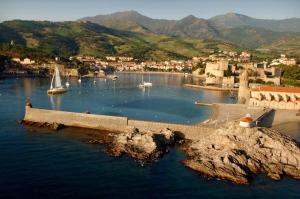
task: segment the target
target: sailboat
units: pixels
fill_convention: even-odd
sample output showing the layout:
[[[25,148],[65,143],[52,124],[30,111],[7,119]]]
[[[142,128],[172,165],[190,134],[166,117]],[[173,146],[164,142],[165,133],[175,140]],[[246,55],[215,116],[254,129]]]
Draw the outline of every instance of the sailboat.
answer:
[[[151,87],[152,85],[152,83],[150,81],[150,73],[149,76],[149,81],[148,82],[144,82],[144,86],[147,87]]]
[[[81,83],[81,75],[80,78],[78,80],[79,83]]]
[[[55,67],[55,70],[51,81],[51,85],[49,90],[46,92],[49,94],[58,94],[67,92],[67,89],[64,88],[61,83],[61,80],[59,71],[57,67]]]
[[[149,82],[145,82],[143,79],[143,74],[142,77],[142,82],[137,86],[141,88],[147,87],[151,87],[152,85],[152,83],[150,81],[150,73],[149,75]]]
[[[145,88],[144,82],[143,79],[143,74],[142,76],[142,82],[137,86],[140,88]]]

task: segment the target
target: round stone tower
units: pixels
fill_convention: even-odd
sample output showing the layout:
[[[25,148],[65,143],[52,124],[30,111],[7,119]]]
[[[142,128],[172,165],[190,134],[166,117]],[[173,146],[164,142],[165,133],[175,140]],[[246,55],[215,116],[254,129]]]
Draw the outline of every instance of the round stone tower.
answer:
[[[243,71],[240,75],[239,79],[240,79],[239,85],[238,96],[238,103],[241,104],[247,104],[249,101],[250,95],[249,86],[248,77],[248,73],[246,69],[245,71]]]

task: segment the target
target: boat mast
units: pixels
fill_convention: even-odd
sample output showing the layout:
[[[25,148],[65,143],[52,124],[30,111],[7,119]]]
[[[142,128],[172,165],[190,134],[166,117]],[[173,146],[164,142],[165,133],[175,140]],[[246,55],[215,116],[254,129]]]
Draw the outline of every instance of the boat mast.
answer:
[[[50,89],[53,89],[53,83],[55,74],[55,70],[52,77]]]

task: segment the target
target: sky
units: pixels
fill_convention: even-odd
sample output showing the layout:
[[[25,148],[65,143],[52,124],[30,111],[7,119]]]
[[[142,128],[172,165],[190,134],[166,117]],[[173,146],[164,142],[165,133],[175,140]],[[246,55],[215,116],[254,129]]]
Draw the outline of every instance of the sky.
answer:
[[[296,17],[300,19],[300,0],[206,0],[208,1],[200,0],[0,0],[0,21],[16,19],[33,20],[68,21],[75,20],[84,17],[100,14],[107,14],[119,11],[132,10],[138,11],[142,14],[152,18],[175,19],[180,19],[188,15],[194,15],[200,18],[209,18],[218,15],[233,12],[246,15],[251,17],[265,19],[280,19]]]

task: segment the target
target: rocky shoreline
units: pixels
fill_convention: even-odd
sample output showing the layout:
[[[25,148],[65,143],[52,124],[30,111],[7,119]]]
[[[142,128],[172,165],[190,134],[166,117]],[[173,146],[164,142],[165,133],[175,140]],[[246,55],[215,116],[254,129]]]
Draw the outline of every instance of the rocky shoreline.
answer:
[[[249,184],[254,176],[261,173],[265,174],[275,180],[279,180],[284,176],[289,176],[296,179],[300,179],[300,148],[299,144],[289,137],[281,134],[277,131],[272,129],[259,127],[253,128],[244,128],[239,126],[237,122],[229,122],[218,128],[212,134],[193,140],[187,140],[182,133],[176,132],[169,129],[164,129],[158,132],[153,131],[145,132],[140,132],[136,127],[128,127],[120,133],[109,133],[104,136],[95,137],[85,142],[91,144],[106,144],[107,151],[110,155],[117,156],[127,155],[130,157],[143,163],[149,163],[158,159],[168,152],[170,148],[176,144],[186,153],[186,159],[182,161],[185,166],[209,177],[223,179],[239,184]],[[46,127],[57,131],[62,127],[58,124],[40,124],[23,121],[22,124],[40,127]]]
[[[134,159],[146,162],[150,162],[159,158],[169,151],[169,147],[175,144],[180,142],[183,138],[181,134],[175,132],[169,129],[165,129],[158,132],[140,132],[138,128],[132,127],[128,127],[124,133],[110,135],[112,136],[111,143],[107,144],[109,154],[116,156],[120,156],[126,154]]]
[[[266,128],[247,128],[239,127],[238,123],[234,122],[230,122],[219,128],[215,132],[210,135],[197,140],[184,140],[184,137],[169,129],[165,129],[158,132],[139,132],[139,130],[133,127],[118,135],[114,135],[112,141],[108,146],[109,153],[115,156],[119,156],[125,154],[137,160],[148,161],[152,161],[161,157],[164,153],[168,152],[168,148],[176,143],[182,144],[180,148],[188,155],[182,162],[185,166],[209,177],[227,180],[239,184],[249,184],[255,174],[263,173],[275,180],[279,180],[284,176],[289,176],[300,180],[300,151],[299,144],[289,137],[281,134],[274,130]]]
[[[274,130],[266,128],[245,128],[239,127],[237,123],[231,122],[218,129],[212,134],[200,140],[193,140],[183,148],[187,155],[187,159],[183,161],[184,165],[205,175],[210,177],[228,180],[238,184],[248,184],[255,174],[263,173],[275,180],[279,180],[284,176],[290,176],[296,179],[300,179],[300,151],[299,144],[297,143],[289,137],[281,134]]]

